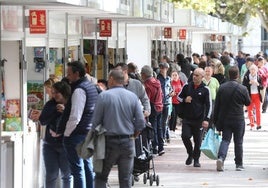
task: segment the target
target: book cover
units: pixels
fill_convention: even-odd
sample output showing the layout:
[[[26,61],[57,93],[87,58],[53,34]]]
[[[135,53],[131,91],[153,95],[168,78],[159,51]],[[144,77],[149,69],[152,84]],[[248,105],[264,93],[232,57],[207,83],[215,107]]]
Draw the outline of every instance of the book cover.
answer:
[[[22,129],[21,118],[19,117],[14,117],[10,118],[6,118],[5,121],[5,129],[3,130],[8,131],[22,131]]]
[[[7,100],[6,101],[6,116],[7,118],[16,117],[20,117],[20,99],[9,99]]]

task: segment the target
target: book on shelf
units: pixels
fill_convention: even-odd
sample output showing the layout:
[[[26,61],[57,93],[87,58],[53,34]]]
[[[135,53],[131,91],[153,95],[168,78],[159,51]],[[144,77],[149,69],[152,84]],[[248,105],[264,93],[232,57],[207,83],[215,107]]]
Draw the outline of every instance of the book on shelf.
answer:
[[[12,117],[10,118],[6,118],[5,121],[5,125],[4,130],[7,131],[22,131],[22,128],[21,117]]]
[[[20,117],[20,99],[7,99],[6,102],[6,116],[7,118],[16,117]]]

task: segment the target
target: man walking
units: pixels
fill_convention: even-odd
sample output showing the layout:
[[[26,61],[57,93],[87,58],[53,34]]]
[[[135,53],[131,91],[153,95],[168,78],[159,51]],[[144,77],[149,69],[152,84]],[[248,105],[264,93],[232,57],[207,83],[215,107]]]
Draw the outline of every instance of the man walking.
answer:
[[[227,82],[221,85],[217,94],[215,103],[214,114],[214,122],[218,131],[222,131],[222,141],[219,150],[218,154],[217,167],[217,171],[224,171],[224,161],[227,155],[228,149],[233,134],[234,137],[234,144],[235,158],[236,170],[239,171],[244,170],[243,163],[243,139],[245,130],[244,105],[249,106],[251,101],[247,88],[241,84],[237,82],[239,75],[239,70],[237,66],[232,66],[229,70],[229,75],[230,81]]]
[[[182,103],[184,103],[184,112],[186,112],[182,121],[182,134],[181,136],[186,149],[188,154],[188,157],[185,163],[187,165],[191,165],[194,158],[194,167],[199,167],[201,166],[199,162],[200,154],[201,153],[200,148],[202,139],[201,138],[202,128],[206,128],[208,127],[211,114],[212,110],[212,103],[209,88],[201,81],[205,75],[205,71],[201,68],[196,68],[193,73],[193,81],[185,84],[181,92],[178,96],[178,100]],[[193,148],[191,140],[192,135],[194,142],[194,148]]]
[[[105,158],[103,161],[102,173],[96,173],[95,182],[95,188],[106,188],[106,185],[110,171],[114,164],[118,165],[120,188],[131,188],[132,179],[131,176],[133,169],[135,150],[135,144],[134,140],[145,127],[144,117],[143,115],[142,108],[136,95],[132,92],[127,90],[123,87],[124,81],[124,76],[122,70],[113,69],[109,74],[108,81],[109,90],[103,92],[99,95],[93,117],[93,128],[94,128],[101,124],[104,129],[106,129],[105,138],[106,140],[105,145]]]
[[[91,128],[92,124],[92,118],[94,109],[98,94],[96,87],[91,83],[90,83],[85,75],[85,69],[84,65],[80,62],[76,61],[77,62],[68,63],[67,74],[67,78],[71,85],[72,91],[72,95],[66,104],[62,119],[60,125],[64,126],[66,125],[63,142],[67,155],[68,161],[69,159],[72,174],[74,178],[74,188],[93,188],[94,182],[93,183],[94,178],[93,167],[91,159],[83,159],[79,157],[77,153],[75,148],[77,144],[83,142],[86,137],[88,132]]]
[[[170,139],[168,121],[169,112],[170,106],[172,102],[172,98],[171,95],[173,91],[173,89],[171,85],[171,79],[168,75],[167,73],[169,68],[169,64],[167,63],[161,63],[159,64],[160,72],[157,77],[158,80],[160,81],[162,90],[162,95],[163,107],[161,120],[161,124],[163,132],[163,139],[167,141],[171,140]]]

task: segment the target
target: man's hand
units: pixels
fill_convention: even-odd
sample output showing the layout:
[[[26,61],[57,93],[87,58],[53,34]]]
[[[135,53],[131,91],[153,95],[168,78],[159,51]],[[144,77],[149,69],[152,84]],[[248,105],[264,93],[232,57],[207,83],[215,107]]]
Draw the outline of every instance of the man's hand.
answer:
[[[134,138],[134,139],[138,137],[141,132],[139,131],[135,131],[134,136],[133,134]]]
[[[145,118],[146,117],[147,117],[151,114],[147,111],[144,111],[143,113]]]
[[[191,96],[187,96],[185,99],[185,103],[191,103],[192,99],[192,97]]]
[[[208,128],[209,124],[209,122],[207,121],[203,121],[202,124],[203,129],[204,128]]]
[[[38,121],[41,114],[41,111],[39,110],[33,110],[31,111],[29,116],[31,117],[28,117],[34,121]]]

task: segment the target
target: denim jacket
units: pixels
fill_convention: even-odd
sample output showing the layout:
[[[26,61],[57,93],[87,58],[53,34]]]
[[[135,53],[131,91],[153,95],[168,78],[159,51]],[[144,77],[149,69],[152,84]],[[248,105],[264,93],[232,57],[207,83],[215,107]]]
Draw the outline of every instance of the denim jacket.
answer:
[[[160,81],[163,95],[163,100],[162,100],[164,105],[166,105],[171,104],[172,100],[172,98],[169,94],[173,91],[171,83],[171,79],[168,75],[165,79],[162,74],[158,74],[157,79]]]

